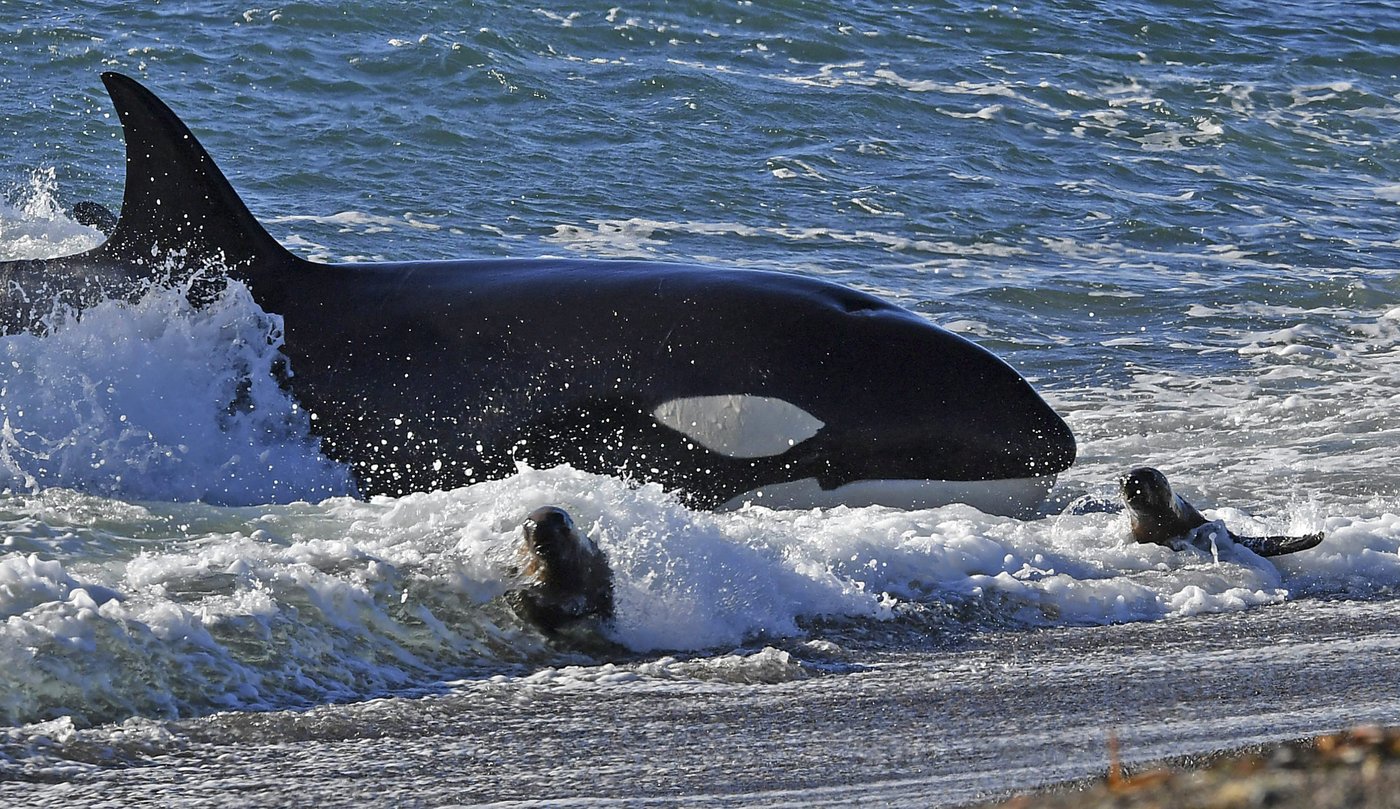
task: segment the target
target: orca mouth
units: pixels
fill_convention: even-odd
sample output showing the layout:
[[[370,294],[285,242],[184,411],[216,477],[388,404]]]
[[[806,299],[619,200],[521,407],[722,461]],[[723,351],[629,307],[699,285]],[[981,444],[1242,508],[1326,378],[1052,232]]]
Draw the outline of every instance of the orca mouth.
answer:
[[[1016,452],[994,454],[957,442],[934,443],[925,435],[915,435],[902,442],[891,440],[887,433],[877,438],[862,431],[853,437],[823,432],[785,454],[764,459],[765,477],[774,482],[749,485],[743,492],[724,499],[721,508],[736,508],[748,503],[780,509],[881,506],[908,509],[926,509],[957,503],[969,504],[986,513],[1024,518],[1037,516],[1058,474],[1070,465],[1062,455],[1027,458]]]
[[[932,435],[920,429],[876,432],[864,429],[844,436],[835,433],[819,435],[806,444],[797,446],[788,457],[795,473],[808,472],[826,489],[838,489],[858,482],[874,480],[926,480],[978,484],[990,481],[1052,478],[1072,465],[1076,449],[1066,427],[1062,434],[1047,437],[1041,432],[1012,433],[998,439],[979,441],[956,435]]]
[[[1028,424],[971,432],[938,431],[922,423],[884,427],[871,423],[847,430],[830,424],[795,404],[776,397],[749,395],[715,395],[672,399],[654,408],[650,417],[709,451],[731,459],[772,463],[791,471],[794,477],[813,476],[827,489],[870,479],[949,480],[970,481],[1040,477],[1064,471],[1072,464],[1076,453],[1074,438],[1062,420],[1047,408]]]

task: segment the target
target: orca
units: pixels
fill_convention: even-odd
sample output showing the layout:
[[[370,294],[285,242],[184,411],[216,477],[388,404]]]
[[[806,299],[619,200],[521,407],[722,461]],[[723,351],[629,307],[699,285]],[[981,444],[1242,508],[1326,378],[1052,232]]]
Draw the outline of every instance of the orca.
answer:
[[[77,306],[132,290],[173,258],[191,271],[215,266],[247,285],[258,306],[282,319],[289,391],[310,415],[324,455],[349,465],[364,496],[447,489],[513,474],[521,462],[539,469],[561,465],[663,486],[700,509],[755,503],[786,507],[881,504],[926,508],[958,500],[999,514],[1034,514],[1056,478],[1076,457],[1075,439],[1067,425],[1022,376],[994,354],[886,300],[833,283],[788,273],[624,260],[518,259],[326,264],[294,256],[261,226],[188,128],[161,100],[131,77],[103,73],[127,142],[126,183],[118,220],[106,241],[86,252],[59,258],[0,263],[4,299],[0,327],[10,331],[35,329],[35,307],[56,296]]]

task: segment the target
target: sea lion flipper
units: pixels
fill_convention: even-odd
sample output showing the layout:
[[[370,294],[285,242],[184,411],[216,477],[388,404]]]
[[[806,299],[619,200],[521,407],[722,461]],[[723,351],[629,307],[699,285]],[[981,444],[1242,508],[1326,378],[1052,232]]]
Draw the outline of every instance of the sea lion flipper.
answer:
[[[1309,549],[1318,545],[1323,541],[1325,535],[1321,532],[1299,536],[1277,536],[1257,537],[1235,536],[1235,541],[1260,556],[1269,557],[1289,554]]]

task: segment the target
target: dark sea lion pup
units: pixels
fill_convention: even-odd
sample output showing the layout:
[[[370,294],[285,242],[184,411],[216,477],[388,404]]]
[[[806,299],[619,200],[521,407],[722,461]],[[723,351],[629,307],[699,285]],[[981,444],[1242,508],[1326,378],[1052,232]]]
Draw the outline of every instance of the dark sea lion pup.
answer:
[[[1209,523],[1196,509],[1173,491],[1164,475],[1153,467],[1138,467],[1120,479],[1121,495],[1130,515],[1132,535],[1137,542],[1159,544],[1179,550],[1192,543],[1192,531]],[[1321,543],[1325,535],[1320,532],[1297,537],[1285,536],[1250,537],[1227,532],[1231,540],[1262,556],[1276,556],[1306,550]]]
[[[521,551],[521,565],[513,573],[527,581],[525,586],[506,595],[518,615],[550,634],[583,619],[594,618],[604,620],[611,618],[613,613],[613,585],[612,574],[605,555],[592,540],[578,532],[567,512],[557,507],[548,506],[534,510],[523,523],[524,542]]]

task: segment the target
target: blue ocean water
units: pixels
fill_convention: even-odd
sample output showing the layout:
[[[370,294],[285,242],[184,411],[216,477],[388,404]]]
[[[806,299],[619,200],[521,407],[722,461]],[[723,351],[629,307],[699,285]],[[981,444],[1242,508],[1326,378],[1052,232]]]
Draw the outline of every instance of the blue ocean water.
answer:
[[[0,259],[61,255],[101,241],[68,214],[79,199],[119,206],[124,172],[121,134],[97,75],[107,69],[139,77],[182,116],[268,229],[297,253],[324,260],[564,256],[673,260],[821,275],[896,301],[1000,353],[1064,414],[1080,440],[1080,460],[1059,482],[1056,502],[1112,494],[1114,476],[1142,462],[1162,467],[1191,501],[1245,531],[1328,531],[1320,549],[1273,561],[1132,546],[1121,515],[1094,512],[1015,521],[966,509],[693,512],[657,490],[566,470],[535,470],[467,489],[361,503],[301,431],[281,429],[293,407],[271,381],[267,317],[237,288],[209,312],[161,289],[34,334],[0,337],[0,553],[0,793],[37,805],[99,795],[195,803],[227,798],[223,784],[256,780],[249,802],[404,798],[426,802],[687,796],[699,801],[951,803],[1094,770],[1111,721],[1128,749],[1163,755],[1331,729],[1355,721],[1400,722],[1392,626],[1400,575],[1400,78],[1400,7],[1393,3],[828,3],[475,4],[299,2],[264,8],[225,4],[0,3]],[[564,504],[613,559],[620,583],[615,656],[560,650],[515,621],[497,602],[521,516],[542,501]],[[252,379],[265,421],[228,417],[228,389]],[[1271,662],[1319,675],[1311,691],[1273,668],[1246,697],[1230,687]],[[529,752],[541,743],[565,747],[580,772],[555,775]],[[360,749],[383,767],[349,793],[338,779]],[[1170,685],[1166,706],[1112,685],[1127,675]],[[863,732],[901,741],[868,747],[852,741]],[[181,761],[205,768],[182,788]],[[803,746],[775,750],[779,728]]]

